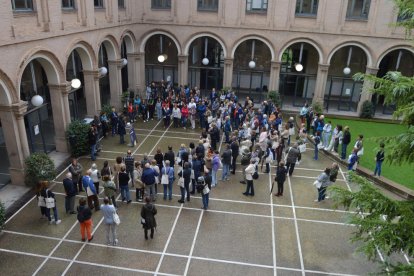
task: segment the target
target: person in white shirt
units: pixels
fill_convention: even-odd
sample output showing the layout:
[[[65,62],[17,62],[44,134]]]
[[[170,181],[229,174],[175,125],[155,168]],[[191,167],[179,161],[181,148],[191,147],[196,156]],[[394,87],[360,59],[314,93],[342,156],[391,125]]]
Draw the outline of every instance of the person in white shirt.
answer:
[[[174,128],[178,128],[179,126],[179,122],[181,118],[181,113],[180,109],[179,109],[177,104],[174,104],[174,106],[172,112],[174,127]]]
[[[97,194],[99,194],[99,180],[101,177],[101,176],[96,164],[94,162],[91,167],[91,174],[90,176],[94,184]]]
[[[329,140],[331,135],[332,129],[331,121],[329,121],[324,125],[323,130],[323,146],[324,148],[328,148],[329,144]]]
[[[246,190],[242,195],[249,196],[247,195],[254,196],[253,173],[254,174],[256,170],[256,160],[252,159],[250,162],[250,163],[245,170],[245,173],[247,185]]]

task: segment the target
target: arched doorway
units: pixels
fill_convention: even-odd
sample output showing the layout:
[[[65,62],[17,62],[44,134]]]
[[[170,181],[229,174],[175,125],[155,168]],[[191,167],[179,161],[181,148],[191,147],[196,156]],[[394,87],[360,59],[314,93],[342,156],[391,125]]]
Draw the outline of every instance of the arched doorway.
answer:
[[[48,85],[48,77],[44,67],[40,58],[38,59],[34,59],[28,63],[23,72],[20,83],[20,99],[29,103],[27,111],[24,117],[27,137],[29,148],[31,153],[38,152],[43,152],[47,153],[52,151],[56,148],[55,139],[55,131],[50,93]],[[36,95],[40,95],[43,99],[43,103],[39,106],[34,106],[30,100]]]
[[[346,46],[339,49],[335,52],[330,61],[330,65],[328,73],[328,77],[324,100],[326,110],[351,111],[356,112],[362,89],[363,83],[359,82],[355,82],[352,78],[352,75],[358,72],[366,73],[367,58],[366,54],[362,48],[354,45],[349,46]]]
[[[279,86],[279,91],[282,96],[283,105],[299,106],[303,106],[305,102],[311,102],[315,91],[316,79],[317,72],[318,70],[319,56],[318,52],[313,45],[305,42],[298,42],[289,46],[283,53],[281,61],[280,79]]]
[[[66,70],[66,79],[69,83],[74,79],[79,79],[82,85],[78,88],[75,88],[72,86],[68,96],[69,105],[70,113],[71,120],[79,119],[83,119],[87,113],[87,106],[84,87],[85,89],[84,83],[85,83],[84,79],[82,61],[79,55],[76,49],[71,52],[67,61]]]
[[[379,69],[376,76],[380,78],[384,77],[387,72],[392,71],[399,71],[403,76],[412,77],[414,74],[414,55],[412,52],[405,49],[396,49],[386,54],[381,60],[379,65]],[[389,115],[393,113],[396,107],[393,104],[389,105],[384,104],[384,96],[380,95],[373,94],[372,98],[372,102],[375,107],[375,112]]]
[[[176,86],[178,83],[178,50],[175,43],[169,36],[162,34],[155,34],[149,38],[146,42],[145,47],[145,80],[147,85],[152,82],[159,83],[164,80],[170,82]]]
[[[110,82],[109,75],[108,50],[104,42],[100,46],[98,56],[98,64],[99,68],[106,68],[106,74],[100,74],[99,83],[101,102],[102,105],[106,105],[110,104],[111,100]]]
[[[267,45],[259,39],[248,39],[240,44],[235,51],[233,66],[232,88],[236,90],[239,99],[245,98],[248,96],[256,102],[264,100],[267,96],[270,74],[270,70],[272,57],[271,52]]]
[[[223,80],[224,54],[222,46],[215,38],[204,36],[196,39],[192,42],[189,48],[188,63],[188,73],[189,75],[188,80],[190,87],[197,87],[201,90],[202,96],[210,95],[208,91],[215,87],[217,91],[223,89]]]
[[[10,182],[10,173],[9,169],[10,165],[8,149],[7,150],[5,132],[7,132],[6,127],[3,125],[2,120],[7,121],[7,119],[3,112],[0,112],[0,156],[2,156],[0,159],[0,189],[5,185]],[[0,105],[9,105],[10,103],[6,86],[5,86],[0,78]]]

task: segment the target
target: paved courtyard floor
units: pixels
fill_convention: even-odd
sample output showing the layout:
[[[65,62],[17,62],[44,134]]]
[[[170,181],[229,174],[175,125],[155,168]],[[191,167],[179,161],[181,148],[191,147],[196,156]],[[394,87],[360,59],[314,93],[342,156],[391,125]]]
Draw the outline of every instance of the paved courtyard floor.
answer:
[[[62,182],[66,169],[56,178],[53,190],[56,194],[59,213],[62,220],[61,225],[48,225],[47,221],[41,219],[37,202],[34,197],[7,221],[5,230],[0,237],[0,275],[145,275],[350,275],[360,275],[379,271],[379,265],[354,252],[357,245],[349,243],[350,235],[356,228],[346,222],[349,211],[335,210],[330,199],[320,203],[315,202],[316,190],[312,184],[321,171],[333,162],[322,154],[317,162],[312,159],[313,150],[309,149],[303,156],[301,164],[296,167],[293,176],[287,179],[283,198],[270,196],[269,192],[274,178],[275,167],[271,167],[271,174],[262,174],[255,182],[255,197],[244,197],[245,185],[239,183],[241,172],[231,175],[230,181],[220,182],[210,193],[209,211],[201,210],[201,199],[199,195],[192,197],[190,202],[178,204],[179,187],[174,184],[174,199],[166,202],[159,196],[156,202],[158,227],[153,240],[145,240],[139,220],[141,203],[135,202],[129,205],[120,202],[119,214],[122,222],[118,229],[119,246],[106,246],[102,215],[99,211],[93,214],[94,228],[94,240],[90,243],[81,242],[78,223],[75,215],[64,215],[64,193]],[[198,141],[199,131],[169,128],[165,130],[160,122],[154,120],[144,124],[140,122],[135,124],[139,144],[132,150],[136,160],[140,160],[144,152],[153,155],[159,146],[164,152],[170,144],[176,153],[180,144]],[[116,157],[125,155],[127,147],[119,144],[118,137],[109,137],[103,140],[103,149],[96,162],[100,169],[105,159],[113,163]],[[335,184],[352,189],[345,180],[343,167]],[[79,159],[85,169],[91,166],[90,158],[85,157]],[[135,200],[135,188],[131,196]],[[220,143],[221,150],[225,147]]]

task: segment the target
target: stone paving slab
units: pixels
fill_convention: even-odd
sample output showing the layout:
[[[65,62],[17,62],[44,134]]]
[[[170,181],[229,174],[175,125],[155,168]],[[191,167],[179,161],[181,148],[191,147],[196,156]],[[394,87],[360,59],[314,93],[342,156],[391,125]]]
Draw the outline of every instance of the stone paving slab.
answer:
[[[301,268],[300,257],[299,255],[297,239],[295,231],[295,226],[293,220],[275,219],[274,222],[274,230],[276,250],[276,262],[277,266],[289,268],[299,269]]]
[[[262,276],[273,275],[273,269],[271,268],[254,267],[234,264],[223,263],[211,262],[203,260],[191,260],[188,272],[189,275],[200,275],[200,276],[204,275],[208,276],[209,275],[253,275]]]
[[[37,269],[44,259],[39,257],[31,256],[25,256],[18,254],[2,252],[0,254],[0,275],[31,275]]]

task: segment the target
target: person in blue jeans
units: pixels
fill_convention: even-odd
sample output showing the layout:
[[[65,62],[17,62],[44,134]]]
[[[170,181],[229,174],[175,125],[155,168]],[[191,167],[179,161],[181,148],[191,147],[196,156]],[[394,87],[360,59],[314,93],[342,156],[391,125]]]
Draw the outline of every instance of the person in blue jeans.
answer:
[[[127,204],[130,204],[131,202],[129,188],[128,184],[130,180],[130,176],[126,173],[126,169],[125,165],[122,165],[121,170],[118,175],[119,180],[119,185],[121,192],[122,198],[122,202],[127,201]]]
[[[211,184],[212,178],[210,174],[208,169],[205,169],[204,172],[204,187],[207,188],[208,186],[208,189],[203,189],[201,193],[202,195],[202,202],[203,206],[201,208],[205,210],[207,210],[209,206],[209,194],[211,190]]]
[[[48,189],[49,185],[47,181],[41,181],[39,184],[40,192],[37,194],[40,196],[39,200],[43,200],[44,204],[42,205],[45,205],[41,207],[42,215],[44,215],[48,220],[50,225],[51,224],[56,224],[56,225],[61,223],[61,221],[58,217],[58,213],[56,203],[55,194]],[[48,208],[47,209],[46,204],[44,200],[47,198],[53,198],[55,203],[53,208]],[[50,211],[53,209],[53,211],[54,219],[52,220]]]
[[[342,141],[342,145],[341,158],[343,160],[345,160],[347,151],[347,147],[351,140],[351,134],[347,125],[344,129]]]
[[[172,200],[172,190],[174,179],[174,168],[172,167],[170,167],[170,161],[168,160],[165,161],[165,165],[162,169],[161,172],[162,177],[164,177],[164,175],[168,176],[168,184],[161,183],[163,184],[164,192],[164,200],[168,199],[167,198],[167,188],[168,190],[168,196],[169,200]]]
[[[375,170],[374,172],[374,176],[378,175],[379,178],[381,176],[381,172],[382,164],[385,158],[384,149],[385,146],[384,143],[380,143],[380,149],[377,153],[375,158],[376,164]]]
[[[114,107],[112,107],[112,111],[110,115],[111,121],[112,132],[112,136],[116,136],[114,135],[117,134],[118,124],[118,119],[119,121],[118,115]]]
[[[89,144],[91,148],[91,160],[94,161],[96,160],[96,150],[97,138],[97,134],[96,127],[92,125],[88,133],[88,138]]]
[[[321,142],[320,133],[318,130],[316,133],[316,136],[314,138],[315,145],[314,146],[314,160],[318,160],[318,146],[320,143]]]

